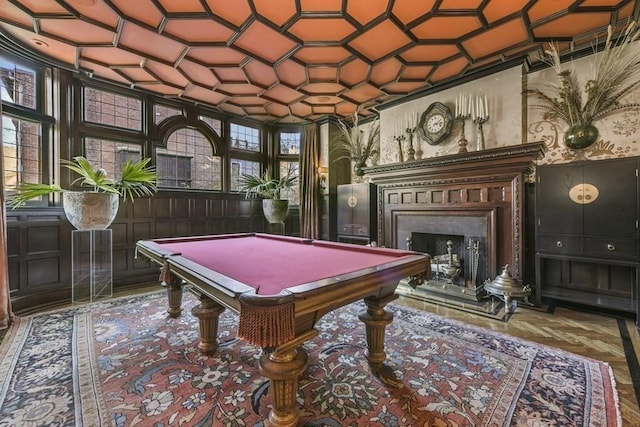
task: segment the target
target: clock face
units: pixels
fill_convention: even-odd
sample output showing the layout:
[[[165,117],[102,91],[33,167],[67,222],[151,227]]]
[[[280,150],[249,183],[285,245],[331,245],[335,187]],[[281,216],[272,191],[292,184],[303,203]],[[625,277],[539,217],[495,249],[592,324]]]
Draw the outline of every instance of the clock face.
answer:
[[[419,123],[418,130],[422,138],[430,145],[436,145],[442,142],[451,132],[453,121],[453,117],[448,107],[440,102],[433,102],[423,114]]]
[[[427,121],[426,128],[429,132],[435,133],[439,132],[443,129],[445,124],[445,120],[443,116],[439,114],[435,114],[430,117]]]

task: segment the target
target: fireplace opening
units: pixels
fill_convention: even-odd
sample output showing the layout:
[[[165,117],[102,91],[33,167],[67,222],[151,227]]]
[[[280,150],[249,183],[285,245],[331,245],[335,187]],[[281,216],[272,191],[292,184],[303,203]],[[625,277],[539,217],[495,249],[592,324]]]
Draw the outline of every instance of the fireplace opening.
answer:
[[[482,236],[447,234],[411,232],[412,250],[429,254],[432,258],[432,265],[433,279],[436,283],[449,284],[473,289],[480,285],[479,280],[486,276],[486,241]]]
[[[464,235],[443,234],[425,233],[414,232],[411,234],[412,244],[412,249],[416,251],[430,254],[432,257],[441,254],[447,254],[448,247],[447,242],[451,241],[453,246],[452,250],[453,254],[461,259],[463,254],[462,250],[464,243]]]
[[[404,242],[407,248],[429,254],[432,258],[431,268],[432,272],[432,279],[425,282],[421,288],[431,293],[450,296],[477,302],[487,297],[483,284],[486,279],[495,275],[496,254],[495,233],[495,223],[496,213],[494,209],[481,210],[471,209],[454,209],[450,210],[429,210],[395,211],[393,217],[396,233],[396,242]]]

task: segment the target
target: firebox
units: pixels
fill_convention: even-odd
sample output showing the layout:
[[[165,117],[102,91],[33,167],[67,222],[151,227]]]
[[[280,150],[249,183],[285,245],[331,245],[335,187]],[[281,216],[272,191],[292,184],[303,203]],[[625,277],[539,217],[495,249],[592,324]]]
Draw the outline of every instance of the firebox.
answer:
[[[486,266],[486,239],[480,236],[426,233],[414,232],[411,236],[412,250],[428,254],[432,257],[431,267],[434,282],[445,284],[450,284],[472,289],[479,285],[478,278],[487,277]]]
[[[495,233],[493,227],[495,215],[494,210],[431,210],[394,212],[397,233],[398,247],[404,246],[413,250],[429,254],[431,258],[432,279],[423,284],[430,291],[478,301],[485,296],[482,283],[496,273],[489,267],[495,264],[495,253],[491,251],[494,247]]]

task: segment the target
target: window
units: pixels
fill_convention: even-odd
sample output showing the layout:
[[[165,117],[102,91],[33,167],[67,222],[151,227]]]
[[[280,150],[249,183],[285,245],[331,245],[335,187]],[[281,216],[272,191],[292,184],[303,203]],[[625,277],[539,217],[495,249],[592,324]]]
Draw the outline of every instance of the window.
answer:
[[[138,131],[142,130],[142,103],[140,99],[117,94],[89,87],[83,87],[83,116],[85,121],[105,125]]]
[[[278,144],[279,150],[278,159],[280,178],[289,174],[299,178],[299,158],[301,143],[301,137],[299,132],[283,131],[278,133]],[[295,186],[289,190],[284,191],[281,196],[288,199],[291,205],[299,205],[300,201],[300,184],[298,179]]]
[[[108,177],[112,179],[118,179],[122,171],[122,167],[128,160],[137,161],[142,158],[142,149],[140,145],[87,137],[84,140],[84,148],[85,156],[95,167],[104,169]]]
[[[167,139],[167,148],[158,148],[156,152],[158,180],[158,185],[163,187],[178,188],[190,188],[208,190],[222,190],[222,164],[220,156],[214,155],[212,144],[198,129],[188,128],[182,128],[173,132]]]
[[[261,163],[259,162],[237,159],[232,158],[231,161],[230,180],[231,178],[231,191],[241,191],[240,178],[241,176],[246,174],[255,175],[261,175]]]
[[[163,171],[158,181],[158,186],[177,188],[190,188],[192,185],[191,171],[192,165],[192,158],[186,156],[162,154],[157,154],[157,170]]]
[[[235,149],[258,152],[260,151],[260,137],[258,129],[231,123],[230,128],[230,140],[231,148]]]
[[[156,104],[154,107],[154,123],[156,124],[160,123],[166,119],[173,116],[182,116],[182,111],[178,109],[163,105]]]
[[[216,132],[218,136],[222,136],[222,121],[220,120],[205,116],[199,116],[199,120],[203,121],[205,123],[209,126]]]
[[[300,133],[295,133],[281,132],[280,135],[279,153],[284,154],[292,154],[299,155],[300,151]]]
[[[40,155],[42,149],[41,136],[41,125],[38,123],[2,115],[2,137],[3,145],[2,149],[4,165],[4,184],[6,190],[14,190],[19,183],[38,183],[42,182],[41,160]]]
[[[0,116],[2,131],[2,142],[1,153],[4,163],[3,178],[4,190],[10,193],[21,183],[40,183],[49,181],[48,167],[44,154],[47,150],[50,130],[54,120],[44,113],[44,103],[38,98],[39,88],[47,70],[29,66],[14,60],[7,56],[0,55],[0,96],[3,108]]]
[[[279,161],[279,169],[280,177],[284,177],[288,174],[299,178],[299,162],[297,161],[289,162],[291,161]],[[290,204],[295,205],[299,205],[300,197],[299,191],[300,187],[298,178],[295,186],[288,190],[281,191],[281,198],[289,200]]]
[[[36,74],[35,70],[29,69],[9,61],[0,57],[0,86],[2,89],[2,99],[3,103],[10,103],[32,109],[36,109]]]

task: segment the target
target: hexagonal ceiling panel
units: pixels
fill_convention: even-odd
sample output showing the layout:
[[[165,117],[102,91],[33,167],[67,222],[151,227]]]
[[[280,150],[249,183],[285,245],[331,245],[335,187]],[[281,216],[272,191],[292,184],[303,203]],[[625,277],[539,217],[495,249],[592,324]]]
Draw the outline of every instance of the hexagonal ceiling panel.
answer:
[[[367,116],[385,104],[425,90],[437,90],[439,85],[449,85],[471,73],[490,72],[539,58],[547,42],[557,41],[574,50],[591,48],[590,43],[611,24],[620,29],[631,19],[640,17],[640,2],[628,0],[382,0],[180,0],[0,0],[0,34],[3,43],[11,43],[54,59],[68,68],[134,88],[208,105],[223,112],[267,122],[303,123],[327,116],[346,117],[357,111]]]

